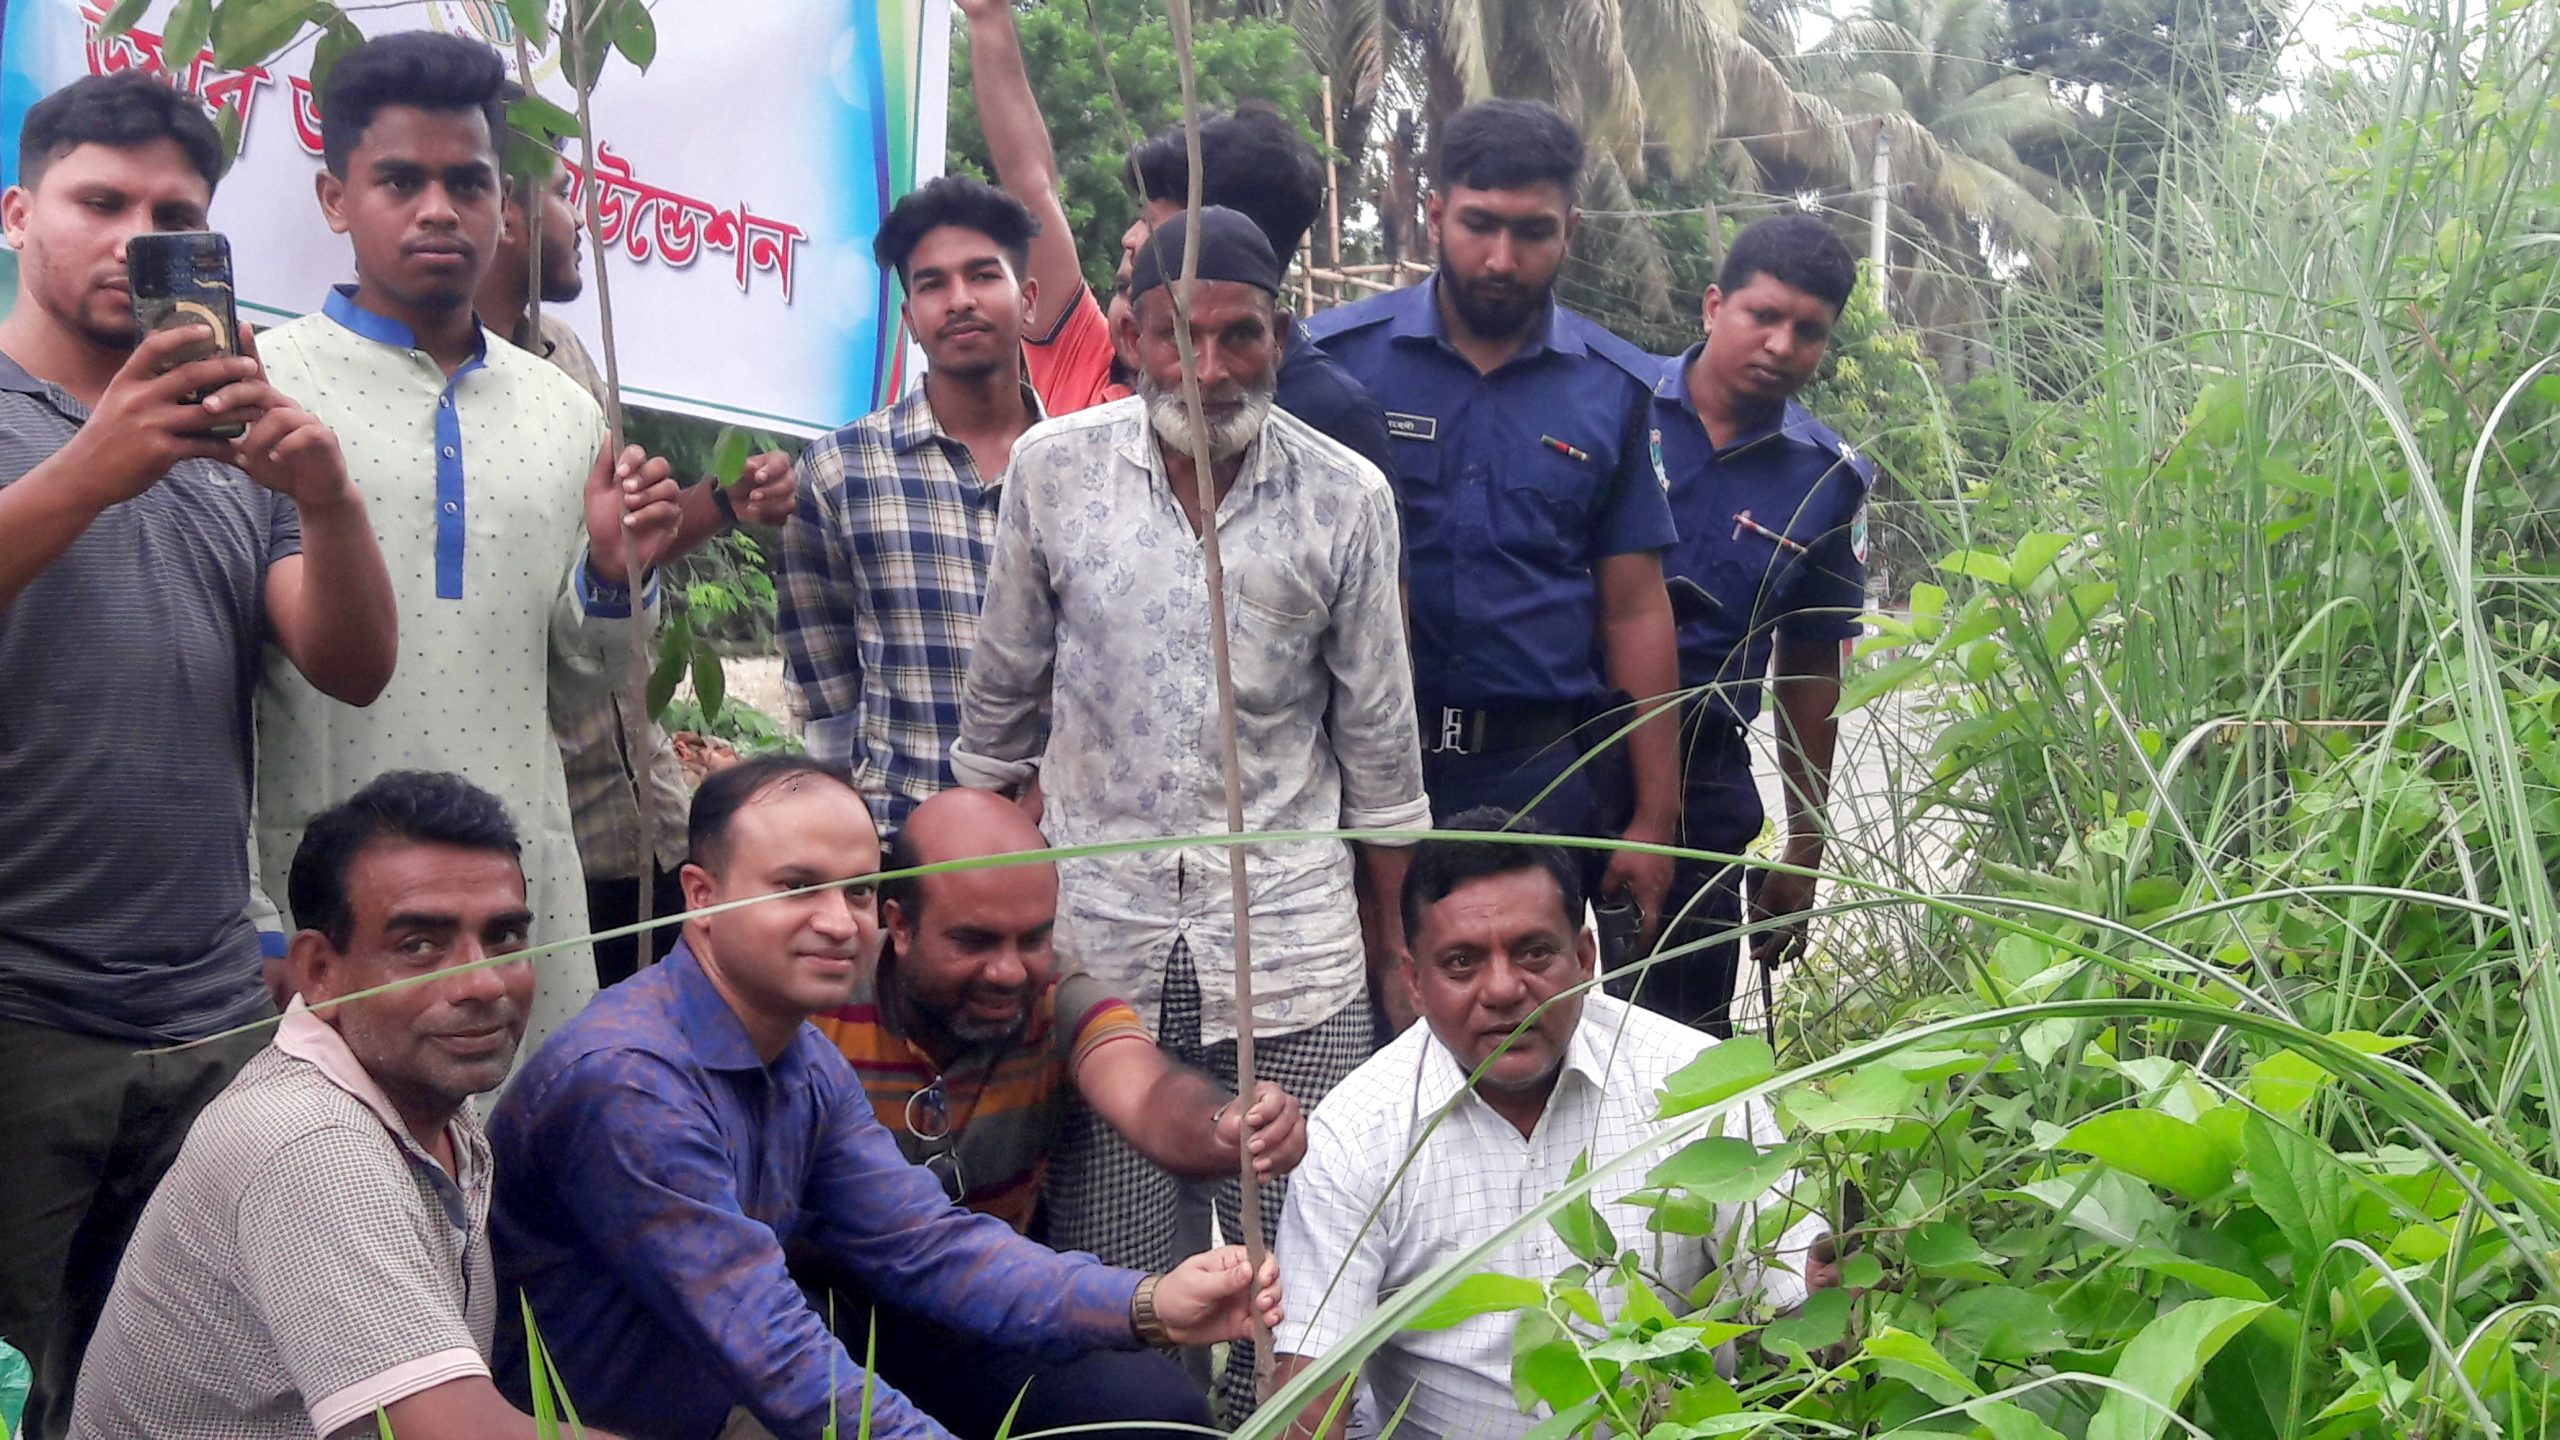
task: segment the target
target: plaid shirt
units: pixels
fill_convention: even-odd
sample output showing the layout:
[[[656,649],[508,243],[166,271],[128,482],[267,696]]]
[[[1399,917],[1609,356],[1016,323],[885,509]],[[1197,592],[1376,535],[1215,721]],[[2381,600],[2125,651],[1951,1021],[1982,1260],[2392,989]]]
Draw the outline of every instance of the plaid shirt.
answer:
[[[785,531],[780,590],[780,627],[788,674],[807,709],[806,743],[813,758],[851,777],[885,833],[894,832],[917,803],[954,783],[947,755],[960,726],[960,695],[977,628],[999,510],[1002,476],[983,480],[967,446],[942,432],[921,384],[899,401],[807,446],[798,461],[799,513]],[[1035,417],[1043,413],[1027,386],[1023,397]]]

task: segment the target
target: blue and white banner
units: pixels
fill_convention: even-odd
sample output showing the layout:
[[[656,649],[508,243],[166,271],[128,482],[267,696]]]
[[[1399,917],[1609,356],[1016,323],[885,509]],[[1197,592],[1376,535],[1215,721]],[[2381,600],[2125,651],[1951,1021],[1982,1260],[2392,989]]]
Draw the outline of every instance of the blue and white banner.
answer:
[[[887,401],[905,379],[895,279],[874,266],[869,245],[885,210],[918,181],[940,173],[945,137],[949,27],[947,0],[665,0],[652,8],[660,43],[646,75],[614,59],[593,96],[600,233],[586,237],[587,295],[561,309],[601,355],[594,268],[610,264],[623,397],[633,403],[794,434],[826,431]],[[1,178],[17,180],[15,136],[31,103],[81,75],[132,68],[167,74],[217,112],[237,111],[243,136],[240,160],[217,191],[212,224],[231,238],[242,309],[269,322],[317,309],[330,284],[353,279],[348,242],[326,229],[312,190],[322,151],[316,106],[306,74],[311,36],[266,67],[233,72],[217,66],[209,49],[187,58],[165,55],[158,32],[174,0],[156,2],[134,30],[109,42],[98,38],[109,0],[0,0]],[[369,34],[423,26],[488,41],[512,61],[515,41],[502,0],[423,0],[379,10],[350,7]],[[568,108],[574,100],[554,57],[537,58],[536,88]]]

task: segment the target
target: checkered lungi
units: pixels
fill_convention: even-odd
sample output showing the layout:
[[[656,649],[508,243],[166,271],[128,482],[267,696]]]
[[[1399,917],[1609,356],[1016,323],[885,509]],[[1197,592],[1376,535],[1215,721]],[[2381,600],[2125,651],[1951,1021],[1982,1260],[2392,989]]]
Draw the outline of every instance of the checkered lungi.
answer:
[[[1079,1106],[1068,1116],[1051,1151],[1044,1205],[1049,1242],[1057,1249],[1090,1251],[1109,1264],[1160,1274],[1191,1252],[1181,1244],[1179,1201],[1185,1183],[1139,1155],[1107,1124]],[[1257,1079],[1275,1082],[1310,1114],[1331,1088],[1371,1056],[1376,1042],[1364,996],[1308,1030],[1280,1036],[1256,1036]],[[1158,1044],[1168,1056],[1209,1074],[1232,1090],[1236,1083],[1236,1044],[1231,1040],[1204,1047],[1200,1041],[1201,987],[1187,939],[1176,939],[1167,956]],[[1254,1407],[1250,1342],[1232,1345],[1218,1395],[1230,1421],[1239,1420]],[[1240,1184],[1232,1175],[1215,1185],[1215,1205],[1221,1230],[1230,1241],[1241,1239]],[[1260,1219],[1266,1245],[1275,1243],[1286,1179],[1259,1186]]]

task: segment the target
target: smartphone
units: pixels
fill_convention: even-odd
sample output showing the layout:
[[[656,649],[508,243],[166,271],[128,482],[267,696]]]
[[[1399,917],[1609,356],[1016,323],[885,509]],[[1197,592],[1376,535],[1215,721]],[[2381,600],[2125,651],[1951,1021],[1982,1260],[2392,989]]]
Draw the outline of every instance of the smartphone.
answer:
[[[151,232],[132,237],[127,244],[128,284],[136,319],[145,332],[199,323],[214,330],[213,340],[181,353],[174,364],[240,353],[230,248],[225,235],[209,231]],[[245,423],[233,422],[214,425],[208,433],[221,438],[236,438],[245,433]]]

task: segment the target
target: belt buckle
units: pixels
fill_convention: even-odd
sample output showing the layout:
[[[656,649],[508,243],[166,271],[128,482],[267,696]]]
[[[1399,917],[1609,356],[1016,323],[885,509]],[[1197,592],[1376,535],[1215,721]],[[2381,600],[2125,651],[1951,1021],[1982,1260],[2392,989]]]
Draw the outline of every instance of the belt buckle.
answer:
[[[1463,756],[1475,753],[1470,742],[1481,740],[1481,725],[1469,726],[1470,712],[1462,707],[1441,706],[1437,714],[1438,733],[1436,743],[1430,747],[1432,754],[1455,754]]]

